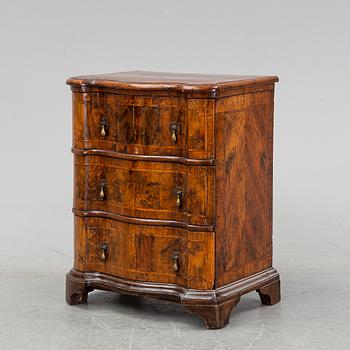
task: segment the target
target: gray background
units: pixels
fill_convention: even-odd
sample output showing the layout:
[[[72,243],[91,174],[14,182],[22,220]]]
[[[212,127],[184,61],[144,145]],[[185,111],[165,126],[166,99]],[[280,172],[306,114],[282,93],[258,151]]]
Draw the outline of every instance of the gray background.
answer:
[[[350,33],[349,6],[347,1],[111,1],[12,1],[2,1],[0,15],[0,107],[1,129],[0,214],[0,349],[75,349],[79,348],[118,349],[350,349],[350,262],[349,129]],[[141,301],[106,292],[93,292],[88,306],[68,307],[64,301],[64,277],[72,263],[72,213],[71,99],[65,79],[71,75],[108,72],[133,69],[182,72],[280,75],[276,90],[275,126],[274,217],[275,266],[281,274],[283,283],[283,302],[273,307],[261,307],[256,293],[245,296],[233,314],[229,326],[219,331],[206,331],[198,318],[184,312],[180,306],[153,301]]]

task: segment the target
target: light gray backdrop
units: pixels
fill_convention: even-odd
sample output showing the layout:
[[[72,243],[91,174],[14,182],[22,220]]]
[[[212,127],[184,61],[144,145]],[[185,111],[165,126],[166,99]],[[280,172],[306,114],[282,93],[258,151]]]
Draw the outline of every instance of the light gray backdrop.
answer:
[[[123,349],[163,348],[210,349],[350,349],[350,343],[350,252],[349,133],[350,29],[348,1],[119,1],[11,1],[2,1],[0,12],[0,143],[1,155],[0,186],[0,349],[75,349],[80,342],[83,348]],[[271,308],[261,307],[255,294],[243,298],[228,327],[219,331],[206,332],[197,318],[184,313],[180,307],[155,302],[124,300],[107,292],[93,293],[89,306],[69,307],[64,304],[64,275],[72,264],[72,213],[71,99],[65,79],[72,75],[109,72],[133,69],[182,72],[278,75],[280,80],[276,87],[275,125],[274,216],[275,265],[280,271],[283,283],[283,303]]]

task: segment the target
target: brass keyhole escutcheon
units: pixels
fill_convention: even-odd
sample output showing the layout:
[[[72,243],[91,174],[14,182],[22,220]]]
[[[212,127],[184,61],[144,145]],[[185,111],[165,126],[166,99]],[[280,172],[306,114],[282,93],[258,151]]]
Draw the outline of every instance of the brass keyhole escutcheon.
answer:
[[[177,273],[179,272],[179,252],[175,252],[172,254],[173,266],[173,271]]]
[[[107,257],[107,253],[108,247],[107,243],[103,243],[101,246],[101,260],[104,261],[105,261]]]
[[[99,199],[102,201],[106,200],[105,199],[106,193],[105,195],[106,180],[104,179],[102,179],[100,183],[99,194]]]
[[[169,129],[171,133],[171,137],[173,144],[176,144],[178,140],[178,133],[180,129],[179,123],[175,122],[171,122],[169,128]]]
[[[100,122],[100,133],[103,138],[105,138],[107,134],[108,125],[108,121],[106,117],[101,117]]]

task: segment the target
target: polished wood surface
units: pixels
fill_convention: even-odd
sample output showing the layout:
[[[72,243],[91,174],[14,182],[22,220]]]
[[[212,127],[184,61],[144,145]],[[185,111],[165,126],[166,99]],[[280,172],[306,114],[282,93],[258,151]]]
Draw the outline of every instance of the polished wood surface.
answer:
[[[274,305],[280,301],[280,288],[279,275],[275,269],[271,268],[264,271],[216,289],[207,290],[195,289],[190,289],[174,284],[138,281],[110,275],[98,272],[83,272],[73,269],[67,274],[66,283],[66,299],[68,304],[73,305],[86,303],[88,294],[95,289],[100,289],[113,291],[121,293],[140,296],[167,300],[180,303],[189,311],[199,315],[203,320],[206,327],[210,329],[216,329],[221,328],[229,323],[230,313],[239,301],[241,296],[255,290],[259,293],[263,304],[268,305]]]
[[[272,151],[273,121],[273,92],[262,92],[254,94],[226,98],[218,100],[216,120],[216,194],[216,254],[222,258],[216,260],[216,282],[218,287],[267,268],[272,265]]]
[[[214,101],[199,99],[186,99],[174,97],[167,97],[124,95],[108,93],[73,93],[73,147],[77,149],[93,149],[108,150],[132,155],[175,156],[196,159],[214,159]],[[173,133],[173,126],[175,130],[175,140],[172,139]]]
[[[81,271],[99,272],[135,280],[169,283],[175,284],[189,288],[206,289],[212,289],[214,285],[214,232],[192,232],[179,228],[136,225],[98,217],[86,218],[75,216],[75,260],[74,267]]]
[[[204,90],[219,86],[232,87],[275,82],[279,79],[275,76],[262,76],[240,75],[199,74],[189,73],[175,73],[159,72],[137,71],[132,71],[128,72],[121,72],[73,77],[67,80],[67,84],[72,85],[96,85],[109,87],[111,86],[115,87],[142,88],[140,89],[155,88],[163,89],[170,88],[180,88],[184,90],[189,90],[193,89]]]
[[[137,72],[68,78],[73,92],[73,132],[74,180],[75,250],[74,269],[67,276],[67,302],[71,304],[86,302],[88,292],[98,288],[165,299],[183,303],[188,310],[201,316],[207,328],[220,328],[228,323],[231,310],[239,301],[240,296],[255,289],[259,293],[262,303],[272,305],[280,300],[279,274],[272,267],[272,172],[274,84],[278,77],[223,76]]]
[[[123,72],[103,74],[72,77],[67,80],[67,84],[71,85],[71,90],[79,92],[112,92],[124,95],[130,95],[130,92],[135,95],[152,96],[181,96],[201,98],[215,98],[244,93],[273,89],[274,83],[278,81],[278,77],[272,76],[222,75],[178,73],[147,72],[143,71],[133,71],[129,72]]]
[[[176,163],[166,163],[143,161],[130,161],[98,156],[84,156],[76,155],[74,163],[75,175],[75,183],[74,208],[85,210],[100,210],[127,216],[155,219],[173,220],[196,225],[212,225],[214,221],[214,167],[196,166],[192,167]]]

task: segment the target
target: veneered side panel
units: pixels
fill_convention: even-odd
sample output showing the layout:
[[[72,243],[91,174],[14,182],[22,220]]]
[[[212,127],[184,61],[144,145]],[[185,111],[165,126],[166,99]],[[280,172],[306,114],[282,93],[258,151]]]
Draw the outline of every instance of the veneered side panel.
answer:
[[[273,91],[268,91],[220,99],[217,104],[216,126],[217,156],[216,181],[216,281],[217,287],[248,276],[271,266],[272,222],[272,141],[273,119]]]

